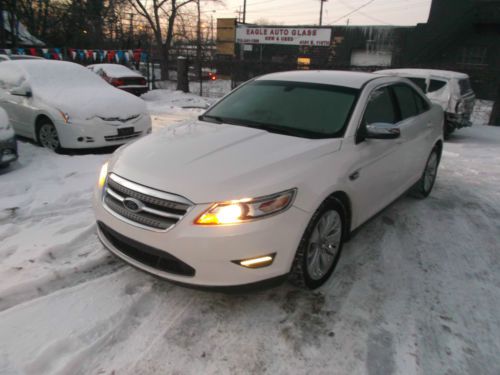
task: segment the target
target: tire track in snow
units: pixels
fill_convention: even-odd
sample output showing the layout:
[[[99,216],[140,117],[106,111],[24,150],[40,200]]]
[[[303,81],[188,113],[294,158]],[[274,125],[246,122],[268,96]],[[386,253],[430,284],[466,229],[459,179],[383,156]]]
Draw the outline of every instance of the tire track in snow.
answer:
[[[39,279],[32,280],[21,285],[0,292],[0,312],[11,308],[19,304],[49,295],[63,289],[86,283],[92,280],[114,273],[127,266],[122,262],[117,259],[113,259],[112,256],[107,254],[102,257],[91,262],[87,262],[84,266],[80,266],[77,270],[73,267],[55,271]]]

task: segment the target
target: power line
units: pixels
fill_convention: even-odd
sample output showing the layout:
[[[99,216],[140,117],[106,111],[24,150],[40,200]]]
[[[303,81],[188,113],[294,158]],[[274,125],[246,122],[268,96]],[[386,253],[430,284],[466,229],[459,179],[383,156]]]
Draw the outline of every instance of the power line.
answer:
[[[361,9],[362,9],[375,1],[376,0],[369,0],[368,2],[355,9],[341,17],[340,17],[331,23],[333,24],[336,22],[340,21],[340,20],[349,16],[357,12]]]

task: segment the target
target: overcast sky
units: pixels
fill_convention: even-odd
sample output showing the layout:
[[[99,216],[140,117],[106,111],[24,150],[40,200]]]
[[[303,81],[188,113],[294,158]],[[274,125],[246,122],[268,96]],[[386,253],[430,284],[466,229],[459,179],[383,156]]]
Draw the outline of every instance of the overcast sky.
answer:
[[[431,0],[327,0],[324,4],[323,25],[344,25],[348,22],[352,25],[414,25],[418,23],[426,22],[429,14]],[[252,23],[264,20],[273,23],[291,25],[300,24],[317,25],[319,21],[320,0],[247,0],[247,14],[246,21]],[[208,18],[212,13],[215,18],[237,17],[237,11],[243,8],[243,0],[225,0],[224,5],[214,6],[206,2],[202,8],[204,15]]]

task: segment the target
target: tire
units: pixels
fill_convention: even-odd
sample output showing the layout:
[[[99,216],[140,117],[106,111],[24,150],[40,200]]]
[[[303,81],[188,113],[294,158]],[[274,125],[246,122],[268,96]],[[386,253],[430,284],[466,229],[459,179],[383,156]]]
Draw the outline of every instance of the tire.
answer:
[[[446,140],[448,140],[453,132],[455,131],[455,129],[454,125],[450,124],[450,123],[446,121],[444,122],[443,131],[443,138]]]
[[[346,219],[345,210],[341,203],[335,199],[329,199],[320,206],[311,219],[299,244],[291,270],[289,280],[293,284],[302,288],[315,289],[324,284],[329,278],[335,269],[341,254],[344,238]],[[329,232],[332,239],[331,244],[325,237]],[[319,241],[323,242],[319,246],[315,241]]]
[[[37,135],[37,139],[40,145],[51,150],[55,152],[59,152],[63,149],[61,147],[57,130],[52,122],[45,120],[38,128]]]
[[[435,183],[436,178],[441,156],[439,151],[436,146],[432,151],[428,158],[427,162],[421,177],[417,183],[412,187],[411,194],[415,197],[423,199],[429,196]]]

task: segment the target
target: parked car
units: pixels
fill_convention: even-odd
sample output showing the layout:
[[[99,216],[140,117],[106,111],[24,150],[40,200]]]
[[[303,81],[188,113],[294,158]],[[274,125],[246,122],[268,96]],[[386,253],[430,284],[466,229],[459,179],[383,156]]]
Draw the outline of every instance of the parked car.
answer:
[[[12,162],[18,159],[17,149],[17,145],[14,132],[11,126],[7,113],[0,107],[0,168],[5,168]]]
[[[217,74],[215,69],[207,68],[208,67],[203,67],[201,71],[201,76],[202,80],[209,80],[213,81],[217,80]],[[188,76],[189,80],[195,81],[199,80],[199,73],[195,66],[190,66],[188,69]]]
[[[42,57],[27,55],[14,55],[0,54],[0,62],[4,61],[17,60],[43,60],[43,58]]]
[[[407,79],[356,72],[324,71],[298,71],[265,75],[244,84],[210,108],[196,121],[170,126],[161,133],[120,148],[102,168],[94,199],[99,238],[111,252],[136,267],[153,274],[182,284],[213,287],[244,286],[281,281],[288,276],[294,283],[310,288],[319,287],[330,277],[339,259],[343,242],[348,239],[351,232],[411,188],[420,197],[428,197],[434,185],[442,150],[443,110],[432,103]]]
[[[378,74],[390,75],[408,78],[416,84],[427,96],[432,102],[441,106],[445,113],[445,124],[444,131],[446,138],[457,129],[472,126],[470,119],[473,111],[476,98],[470,84],[469,76],[463,73],[449,71],[425,69],[393,69],[377,71]]]
[[[119,145],[147,134],[151,132],[151,120],[144,101],[114,88],[85,68],[77,64],[67,62],[44,60],[3,61],[0,65],[0,104],[7,112],[16,134],[36,140],[43,146],[56,151],[62,148],[89,148]]]
[[[117,88],[131,93],[138,96],[142,95],[148,91],[148,86],[146,78],[139,73],[128,68],[128,67],[118,64],[93,64],[86,67],[98,75],[106,81]]]

